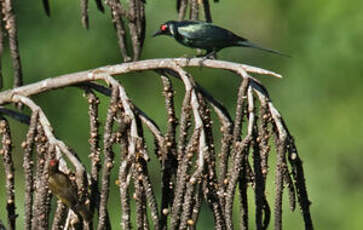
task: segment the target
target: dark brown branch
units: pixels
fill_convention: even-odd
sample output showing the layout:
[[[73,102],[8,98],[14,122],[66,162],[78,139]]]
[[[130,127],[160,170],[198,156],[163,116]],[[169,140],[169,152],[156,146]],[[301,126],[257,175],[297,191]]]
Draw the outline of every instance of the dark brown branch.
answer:
[[[86,30],[87,29],[89,28],[89,24],[88,7],[88,0],[82,0],[80,1],[81,9],[81,20],[82,24]]]
[[[277,149],[276,171],[275,176],[275,192],[276,190],[275,199],[274,215],[275,217],[275,229],[277,230],[281,230],[282,228],[282,197],[284,185],[283,184],[283,171],[284,165],[283,167],[286,150],[286,140],[282,139],[277,139],[275,144]]]
[[[187,8],[188,2],[188,0],[177,0],[177,11],[179,16],[178,19],[179,21],[184,20]]]
[[[287,166],[287,162],[284,162],[285,169],[284,170],[284,184],[286,184],[288,188],[288,192],[290,208],[291,211],[294,211],[296,207],[296,193],[294,184],[292,178],[291,178],[289,170]]]
[[[167,215],[162,214],[169,209],[169,207],[172,203],[174,190],[172,184],[172,177],[175,175],[177,166],[176,157],[177,157],[176,148],[176,127],[178,122],[175,114],[174,99],[174,93],[171,81],[167,76],[161,75],[163,86],[163,92],[165,99],[165,105],[167,113],[167,130],[163,144],[161,147],[162,171],[162,193],[161,210],[160,229],[167,229]]]
[[[187,185],[184,198],[184,202],[183,211],[181,215],[181,224],[180,228],[183,229],[185,224],[191,218],[191,214],[193,202],[192,197],[193,199],[196,189],[197,185],[202,178],[202,174],[206,167],[206,160],[210,153],[208,147],[207,139],[207,135],[205,129],[205,125],[203,121],[202,114],[200,111],[201,107],[197,95],[195,91],[195,84],[194,84],[191,76],[178,66],[177,65],[174,69],[179,75],[184,84],[186,92],[191,92],[190,104],[192,109],[194,120],[194,130],[200,132],[198,139],[198,153],[196,162],[196,169],[191,175]]]
[[[128,136],[130,133],[130,124],[128,120],[126,120],[122,110],[121,119],[118,120],[119,126],[119,131],[121,135],[119,141],[121,150],[120,159],[121,165],[120,163],[118,178],[119,182],[119,186],[121,206],[122,211],[121,218],[121,228],[127,230],[131,229],[131,221],[130,204],[129,189],[132,171],[133,169],[133,155],[129,154],[129,143]]]
[[[109,107],[108,108],[107,117],[105,122],[104,135],[104,161],[102,175],[102,184],[100,200],[99,213],[99,221],[97,229],[101,230],[105,228],[107,219],[106,217],[107,203],[109,197],[110,181],[111,170],[113,166],[113,162],[114,154],[112,148],[113,143],[111,139],[112,135],[112,129],[115,115],[116,117],[117,106],[119,95],[119,87],[113,86],[112,93]]]
[[[259,230],[266,229],[267,227],[268,226],[263,226],[263,213],[265,202],[265,183],[261,165],[260,163],[261,161],[259,141],[261,136],[257,134],[257,125],[255,122],[253,129],[253,143],[252,141],[253,149],[253,165],[255,176],[255,182],[254,180],[255,186],[255,213],[256,229]]]
[[[203,0],[203,6],[205,18],[206,22],[212,22],[212,18],[210,10],[210,7],[209,0]]]
[[[248,183],[248,174],[247,163],[245,163],[244,167],[242,168],[241,173],[239,180],[239,184],[240,202],[240,229],[243,230],[248,230],[248,199],[247,195]],[[247,158],[247,153],[245,153],[245,158]],[[244,159],[244,161],[247,162],[247,159]],[[248,149],[247,149],[243,151],[248,151]]]
[[[248,120],[248,131],[246,136],[241,142],[239,141],[233,146],[234,156],[229,172],[229,177],[228,184],[226,192],[226,199],[225,210],[227,230],[233,229],[232,214],[232,207],[234,195],[238,179],[240,175],[246,176],[247,172],[247,160],[248,152],[253,133],[253,126],[255,122],[254,106],[253,102],[252,93],[252,89],[250,85],[248,88],[248,111],[249,115]],[[247,219],[247,209],[243,209],[248,205],[243,203],[241,208],[243,208],[241,215],[243,213],[242,221],[242,225],[245,230],[248,226]],[[243,180],[241,186],[245,188],[241,196],[242,198],[241,202],[247,202],[245,193],[247,188],[247,180]]]
[[[171,81],[168,77],[162,75],[161,78],[162,78],[163,88],[163,92],[165,99],[165,105],[167,113],[167,122],[168,120],[167,132],[165,136],[165,139],[168,150],[172,155],[176,156],[176,144],[175,146],[176,140],[176,127],[178,123],[175,112],[174,99],[174,93]]]
[[[105,3],[110,7],[111,11],[112,20],[115,27],[119,45],[121,53],[123,57],[124,62],[127,62],[131,60],[131,58],[127,49],[126,40],[126,32],[124,26],[124,22],[122,18],[123,15],[124,17],[123,11],[124,13],[122,6],[120,2],[116,0],[106,0]]]
[[[218,194],[218,182],[216,168],[216,164],[214,142],[213,133],[212,128],[213,122],[211,118],[210,111],[207,105],[206,100],[201,93],[198,92],[198,99],[200,106],[200,113],[204,124],[208,149],[205,156],[206,166],[205,175],[203,175],[204,179],[203,188],[203,193],[206,200],[213,213],[215,225],[215,228],[220,230],[225,229],[224,207]]]
[[[9,125],[7,120],[1,117],[0,124],[0,133],[2,137],[1,143],[2,147],[0,150],[0,154],[3,159],[4,167],[6,178],[5,177],[6,193],[6,208],[7,212],[8,226],[9,230],[15,230],[16,222],[16,218],[17,216],[15,212],[16,207],[15,204],[15,173],[14,164],[11,153],[12,149],[12,142]]]
[[[139,59],[141,54],[141,51],[145,37],[145,19],[144,4],[142,1],[138,0],[129,0],[129,5],[128,3],[129,11],[129,17],[132,19],[129,19],[128,25],[129,27],[133,50],[133,60],[135,61]]]
[[[9,109],[8,109],[4,107],[0,106],[0,113],[4,115],[6,115],[22,123],[30,125],[30,117],[28,115]]]
[[[268,106],[279,140],[287,140],[287,150],[289,154],[289,161],[292,167],[293,175],[298,196],[298,200],[302,211],[305,225],[305,229],[313,229],[313,225],[310,210],[310,206],[311,202],[309,201],[306,188],[302,162],[297,153],[297,148],[296,150],[295,144],[280,114],[274,106],[270,100],[266,89],[260,84],[253,81],[254,89],[261,101],[265,100],[268,102]]]
[[[37,105],[29,98],[22,95],[14,95],[13,98],[14,102],[17,103],[21,102],[23,104],[27,106],[34,112],[39,114],[39,125],[41,126],[41,130],[44,134],[43,139],[47,140],[49,145],[54,145],[56,148],[56,153],[58,158],[60,158],[62,152],[67,157],[76,169],[76,182],[79,189],[84,187],[84,174],[85,170],[83,166],[74,152],[70,151],[68,147],[61,141],[55,138],[53,133],[53,129],[51,126],[49,121],[44,113],[41,108]],[[66,165],[63,159],[60,159],[61,163],[60,167],[65,171],[67,171]]]
[[[31,221],[33,216],[33,212],[32,208],[33,204],[33,188],[34,184],[33,169],[33,159],[32,154],[34,147],[34,141],[36,133],[38,122],[38,114],[33,112],[31,119],[29,129],[26,138],[26,140],[21,144],[24,149],[24,158],[23,163],[25,182],[25,203],[24,214],[25,212],[24,219],[24,229],[29,230],[31,229]]]
[[[121,219],[121,228],[125,230],[130,230],[131,228],[131,220],[130,205],[129,188],[131,177],[131,168],[132,162],[131,164],[130,154],[122,154],[121,158],[121,162],[122,162],[120,166],[119,172],[120,192],[120,196],[122,212]],[[122,146],[123,152],[127,153],[128,144],[125,142]]]
[[[52,228],[50,229],[55,230],[63,230],[64,228],[65,220],[66,222],[67,212],[68,208],[61,202],[63,201],[58,200],[57,202],[57,206],[53,220]]]
[[[199,187],[198,192],[195,193],[195,196],[193,200],[194,201],[192,213],[191,220],[191,224],[189,224],[189,228],[192,230],[195,230],[196,228],[196,224],[198,220],[201,209],[202,201],[202,197],[203,193],[202,192],[203,186],[197,186]]]
[[[1,18],[2,20],[2,14],[0,11],[0,90],[3,86],[4,81],[3,78],[3,71],[2,60],[4,48],[4,33],[2,23],[3,25]]]
[[[234,122],[233,135],[233,143],[235,144],[239,141],[241,140],[242,120],[244,115],[244,103],[246,98],[248,82],[249,81],[246,77],[245,79],[243,79],[240,85],[237,98],[236,109],[236,113]]]
[[[259,180],[260,188],[258,192],[260,197],[262,206],[264,218],[262,224],[263,229],[267,229],[270,219],[271,211],[266,197],[265,190],[265,186],[267,177],[268,169],[268,160],[270,148],[269,143],[270,136],[271,136],[268,125],[271,120],[271,116],[268,110],[267,100],[261,100],[260,103],[260,123],[258,129],[258,136],[255,142],[259,142],[258,147],[259,152],[257,158],[260,157],[260,162],[256,162],[261,166],[257,166],[259,175],[258,176],[255,169],[255,182],[256,186],[255,192],[257,189],[257,180]]]
[[[99,11],[101,11],[103,13],[104,12],[104,8],[102,2],[102,0],[95,0],[96,5]]]
[[[186,145],[187,141],[188,131],[191,125],[190,121],[191,117],[191,108],[190,104],[191,98],[191,90],[186,90],[183,101],[181,111],[180,119],[179,123],[180,123],[177,154],[178,154],[177,160],[179,161],[178,166],[176,174],[176,184],[174,192],[174,198],[172,207],[171,211],[172,211],[170,226],[170,229],[178,229],[180,222],[180,215],[182,211],[182,207],[184,202],[184,196],[186,188],[187,179],[187,172],[189,167],[190,155],[193,156],[193,152],[191,148],[198,143],[197,141],[199,134],[195,129],[192,136],[190,139],[188,148]]]
[[[20,86],[23,85],[22,73],[22,69],[19,51],[19,48],[17,34],[17,29],[14,10],[13,11],[12,1],[8,0],[1,0],[3,20],[5,21],[5,28],[7,31],[9,36],[9,40],[10,52],[12,58],[12,62],[14,73],[14,82],[13,87],[15,88]]]
[[[90,90],[86,88],[86,96],[88,100],[89,108],[88,112],[90,121],[90,136],[89,140],[90,148],[90,152],[89,156],[91,160],[91,196],[90,194],[91,199],[91,203],[90,208],[91,212],[94,212],[96,205],[97,200],[98,202],[99,196],[98,186],[99,178],[99,173],[101,166],[100,160],[99,139],[99,131],[98,110],[99,98]]]
[[[223,208],[225,205],[225,197],[224,197],[226,181],[226,176],[228,164],[228,158],[229,156],[232,138],[232,121],[229,114],[227,110],[223,105],[210,95],[207,91],[197,84],[197,90],[211,105],[217,115],[219,120],[221,124],[220,130],[223,135],[221,139],[221,148],[219,154],[219,193],[218,191],[219,197],[219,201]]]
[[[48,17],[50,16],[50,11],[49,0],[42,0],[43,5],[45,12]]]
[[[161,229],[160,224],[160,219],[158,210],[158,206],[156,200],[155,195],[152,189],[152,185],[149,174],[147,168],[146,162],[143,160],[141,161],[142,167],[142,175],[141,173],[142,179],[142,184],[144,188],[145,192],[144,190],[145,195],[151,215],[153,222],[154,229],[157,230]]]
[[[0,230],[6,230],[6,229],[1,219],[0,220]]]
[[[184,152],[183,159],[179,160],[178,169],[176,177],[176,184],[173,203],[171,211],[172,211],[170,229],[178,229],[180,222],[180,216],[183,208],[184,202],[184,197],[189,176],[187,173],[191,165],[191,161],[195,152],[197,151],[198,142],[198,138],[200,134],[200,130],[194,130],[194,131],[189,141],[189,143]]]
[[[199,18],[199,1],[197,0],[189,0],[190,2],[190,14],[189,19],[193,21],[197,21]]]
[[[313,230],[313,225],[310,211],[310,207],[311,203],[308,197],[305,181],[304,171],[303,167],[303,163],[299,156],[293,139],[291,135],[289,133],[288,145],[289,161],[293,169],[293,177],[295,182],[295,186],[297,191],[298,197],[298,199],[303,216],[305,225],[305,229],[309,230]]]
[[[148,127],[150,131],[158,141],[159,145],[164,141],[164,138],[158,126],[157,125],[148,115],[135,105],[130,102],[134,108],[136,114],[144,124]],[[84,87],[94,89],[94,90],[103,94],[107,96],[111,96],[111,90],[102,85],[95,83],[89,82],[85,82],[80,84],[76,84],[76,86]]]
[[[137,229],[142,230],[140,229],[144,229],[144,224],[148,221],[145,214],[146,212],[146,202],[144,194],[144,188],[139,178],[139,172],[138,165],[137,165],[135,170],[134,168],[134,193],[133,198],[135,201],[136,205],[135,215],[136,213],[136,221]]]
[[[44,133],[40,123],[38,123],[36,140],[37,146],[36,146],[38,154],[37,159],[38,157],[36,171],[35,192],[35,198],[33,208],[33,214],[32,229],[49,229],[48,222],[48,217],[50,206],[50,195],[47,183],[48,176],[46,166],[47,161],[49,161],[51,153],[54,151],[54,146],[50,146],[47,142],[48,141]]]

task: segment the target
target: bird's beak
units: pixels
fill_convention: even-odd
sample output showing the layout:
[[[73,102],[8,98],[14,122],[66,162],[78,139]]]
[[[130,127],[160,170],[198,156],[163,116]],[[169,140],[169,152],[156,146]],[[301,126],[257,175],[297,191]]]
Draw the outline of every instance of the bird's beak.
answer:
[[[160,30],[156,32],[153,34],[153,37],[155,37],[162,34],[162,31]]]

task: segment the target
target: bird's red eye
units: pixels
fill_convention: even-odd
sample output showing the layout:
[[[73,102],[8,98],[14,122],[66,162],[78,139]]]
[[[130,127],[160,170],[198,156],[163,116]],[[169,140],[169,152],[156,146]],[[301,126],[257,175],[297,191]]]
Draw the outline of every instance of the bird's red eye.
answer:
[[[160,30],[162,31],[166,31],[167,29],[167,25],[163,24],[162,26],[161,24]]]
[[[49,164],[51,167],[55,167],[57,163],[57,160],[53,159],[54,160],[50,160]]]

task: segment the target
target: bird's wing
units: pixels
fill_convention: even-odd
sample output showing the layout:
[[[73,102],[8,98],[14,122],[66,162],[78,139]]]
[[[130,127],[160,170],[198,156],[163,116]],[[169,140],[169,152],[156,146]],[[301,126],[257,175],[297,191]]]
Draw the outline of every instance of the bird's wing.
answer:
[[[69,207],[71,207],[74,205],[78,202],[77,194],[77,190],[69,180],[67,176],[61,173],[58,173],[48,178],[48,185],[54,195]]]
[[[205,42],[223,42],[228,41],[233,42],[231,41],[237,40],[236,41],[241,39],[242,38],[225,29],[215,25],[208,23],[192,23],[186,26],[179,26],[178,28],[178,32],[183,36],[191,40],[198,41],[198,40],[202,40]]]

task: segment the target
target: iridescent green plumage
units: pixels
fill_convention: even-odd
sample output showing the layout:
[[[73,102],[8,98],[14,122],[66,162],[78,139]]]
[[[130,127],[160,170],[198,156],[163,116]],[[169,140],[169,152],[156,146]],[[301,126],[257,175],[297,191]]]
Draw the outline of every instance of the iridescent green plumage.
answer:
[[[224,48],[236,46],[247,47],[253,48],[280,55],[288,56],[277,51],[271,49],[265,48],[251,42],[245,38],[241,37],[226,29],[218,26],[211,23],[202,22],[198,21],[168,21],[161,25],[159,30],[152,36],[164,35],[171,36],[177,41],[183,45],[187,46],[187,47],[203,49],[207,51],[207,56],[214,54]]]

